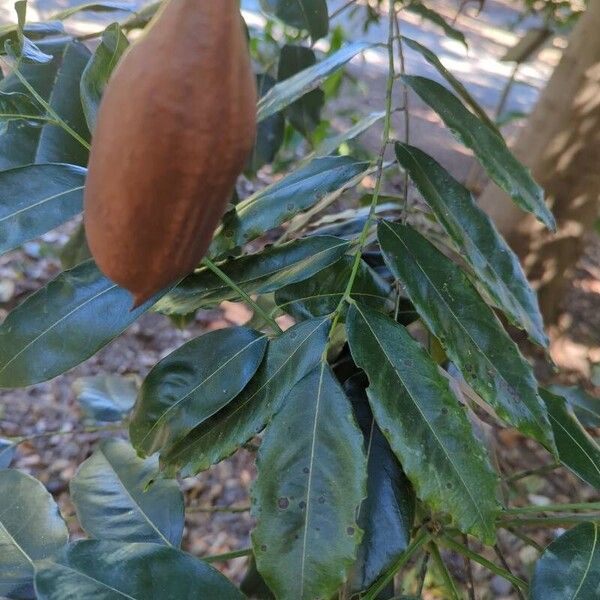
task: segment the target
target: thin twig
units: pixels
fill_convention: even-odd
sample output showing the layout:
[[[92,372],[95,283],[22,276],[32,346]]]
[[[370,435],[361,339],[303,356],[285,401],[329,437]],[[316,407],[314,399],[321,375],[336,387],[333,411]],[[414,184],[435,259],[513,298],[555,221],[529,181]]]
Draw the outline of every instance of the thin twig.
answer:
[[[203,260],[203,264],[228,286],[239,295],[242,300],[246,303],[270,325],[276,333],[281,334],[283,331],[275,320],[265,311],[243,290],[227,275],[216,265],[209,258],[205,257]]]
[[[475,589],[474,585],[473,572],[472,568],[471,561],[467,556],[463,556],[465,571],[467,579],[467,589],[469,597],[469,600],[476,600]],[[469,549],[469,542],[467,534],[463,534],[463,543],[466,548]]]
[[[505,480],[508,483],[513,483],[520,480],[530,476],[537,475],[544,475],[553,471],[562,466],[560,463],[554,463],[552,464],[543,466],[518,472],[506,477]]]
[[[494,549],[496,554],[500,560],[505,570],[512,575],[512,571],[506,560],[502,551],[498,543],[494,544]],[[517,585],[513,584],[513,588],[517,594],[520,600],[525,600],[525,596],[523,594],[521,590]]]
[[[504,528],[517,538],[524,542],[525,544],[530,546],[534,548],[539,552],[543,552],[543,547],[530,537],[523,533],[517,529],[510,527],[506,527]]]
[[[60,127],[67,133],[82,145],[85,149],[90,150],[91,145],[84,139],[61,118],[54,110],[46,100],[42,97],[22,74],[16,66],[11,67],[4,59],[0,59],[11,71],[19,80],[22,84],[42,107],[46,110],[47,114],[56,122],[56,126]]]
[[[419,599],[421,597],[424,587],[428,569],[430,557],[430,555],[427,551],[423,556],[423,558],[420,569],[418,578],[418,582],[416,595]]]
[[[582,503],[574,503],[552,504],[538,506],[532,505],[521,507],[508,508],[503,511],[502,515],[513,515],[533,513],[562,512],[593,511],[600,510],[600,502],[584,502]]]
[[[390,139],[395,68],[394,53],[394,17],[395,13],[394,2],[389,2],[389,22],[387,47],[388,51],[388,74],[386,88],[386,97],[385,116],[381,148],[377,162],[377,173],[375,186],[368,217],[359,236],[354,258],[353,268],[344,293],[334,313],[329,341],[323,355],[328,352],[331,341],[331,337],[341,316],[344,305],[350,300],[353,287],[358,274],[362,258],[362,254],[368,239],[371,226],[381,192],[384,168],[385,153]]]
[[[253,551],[251,548],[246,548],[248,549],[239,550],[221,554],[202,557],[202,561],[210,563],[217,562],[221,562],[230,560],[251,555]]]
[[[454,580],[441,556],[438,546],[433,541],[429,545],[432,558],[444,581],[445,586],[450,594],[449,597],[453,600],[460,600],[460,596]]]

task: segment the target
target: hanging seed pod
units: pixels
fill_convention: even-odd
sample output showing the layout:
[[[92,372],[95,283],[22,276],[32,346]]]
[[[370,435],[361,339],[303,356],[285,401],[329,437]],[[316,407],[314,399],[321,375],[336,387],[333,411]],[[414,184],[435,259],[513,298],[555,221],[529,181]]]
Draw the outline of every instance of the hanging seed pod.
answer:
[[[256,126],[256,88],[237,0],[170,0],[160,12],[145,34],[125,55],[109,82],[99,112],[91,153],[85,193],[85,229],[94,259],[105,275],[133,293],[137,306],[160,290],[191,272],[205,255],[254,143]]]

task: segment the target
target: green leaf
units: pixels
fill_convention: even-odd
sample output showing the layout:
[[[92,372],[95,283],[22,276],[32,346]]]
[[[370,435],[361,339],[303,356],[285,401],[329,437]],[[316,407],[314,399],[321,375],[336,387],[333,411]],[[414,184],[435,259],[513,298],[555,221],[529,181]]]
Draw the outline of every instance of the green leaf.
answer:
[[[400,164],[408,173],[461,254],[473,269],[483,287],[497,306],[502,309],[513,324],[526,330],[531,338],[546,348],[548,344],[536,295],[529,285],[517,257],[499,234],[490,218],[479,209],[469,191],[457,181],[435,160],[417,148],[397,142],[396,155]]]
[[[365,532],[358,550],[358,555],[349,577],[349,588],[351,592],[359,592],[367,589],[379,578],[381,574],[392,566],[409,546],[415,513],[415,497],[414,492],[399,463],[373,417],[365,388],[367,383],[363,374],[358,374],[347,380],[343,387],[353,406],[353,410],[363,434],[368,463],[367,470],[367,495],[361,506],[358,519],[358,526]]]
[[[565,399],[544,390],[539,391],[546,405],[553,430],[559,459],[561,463],[594,488],[600,491],[600,448],[591,436],[584,430],[568,408]]]
[[[369,48],[371,44],[363,42],[354,42],[343,47],[323,60],[288,79],[274,86],[258,103],[258,118],[259,122],[280,111],[323,83],[325,79],[338,70],[355,56]]]
[[[5,48],[8,54],[13,56],[19,62],[46,63],[52,60],[52,56],[43,52],[30,40],[24,34],[24,29],[26,22],[27,0],[17,0],[14,5],[18,20],[16,32],[17,34],[17,43],[13,44],[12,40],[5,42]]]
[[[465,274],[421,235],[409,227],[384,221],[379,225],[378,236],[386,262],[394,275],[402,281],[409,297],[428,328],[440,341],[449,357],[464,374],[468,382],[496,411],[499,417],[553,450],[554,446],[552,432],[544,404],[537,392],[537,386],[531,367],[522,356],[515,344],[506,333],[497,317],[481,298]]]
[[[105,12],[122,11],[133,12],[132,7],[132,3],[129,1],[109,0],[105,0],[100,2],[86,2],[70,8],[66,9],[54,14],[51,18],[58,20],[64,20],[74,15],[79,12],[87,11],[100,12]]]
[[[552,231],[556,231],[556,223],[552,214],[544,202],[544,192],[533,179],[530,173],[514,156],[507,147],[504,140],[467,109],[458,98],[441,85],[430,79],[418,76],[405,76],[401,78],[420,96],[422,100],[440,116],[446,125],[462,143],[473,151],[490,177],[524,210],[532,213]]]
[[[353,418],[349,402],[327,365],[323,362],[292,388],[283,407],[269,426],[257,458],[258,477],[253,487],[253,515],[259,520],[252,536],[258,569],[278,599],[311,600],[315,598],[329,598],[345,580],[347,571],[355,560],[356,547],[363,535],[356,523],[357,512],[365,493],[366,465],[361,434]]]
[[[235,398],[251,380],[262,361],[268,341],[264,334],[244,327],[235,327],[212,332],[192,340],[165,358],[153,368],[142,386],[130,424],[130,437],[135,448],[141,455],[148,456],[160,450],[164,451],[180,440],[192,430],[208,420]]]
[[[291,124],[304,136],[308,136],[321,123],[321,111],[325,103],[325,93],[320,89],[314,89],[297,100],[285,109],[285,114]],[[281,83],[301,71],[312,66],[316,63],[316,57],[313,49],[287,44],[281,49],[279,62],[278,79]]]
[[[72,599],[117,600],[127,599],[132,600],[196,600],[200,598],[224,600],[244,600],[243,595],[220,573],[205,563],[179,550],[154,544],[128,544],[104,541],[82,541],[70,545],[58,555],[36,565],[35,586],[38,600],[68,600]]]
[[[30,97],[23,93],[19,92],[0,92],[0,135],[4,134],[8,129],[8,123],[16,121],[24,121],[27,126],[37,126],[41,122],[32,117],[41,117],[40,108]]]
[[[591,600],[598,597],[600,592],[600,525],[591,523],[583,523],[566,532],[547,547],[536,565],[531,587],[530,596],[531,600]]]
[[[402,42],[415,51],[420,53],[446,80],[452,87],[456,93],[474,113],[496,133],[500,134],[496,125],[489,117],[486,112],[473,97],[466,88],[442,63],[436,54],[415,40],[402,36]]]
[[[283,113],[279,112],[262,121],[258,124],[256,140],[249,163],[249,169],[253,174],[264,165],[269,164],[273,161],[284,140],[285,120]],[[266,73],[257,75],[257,89],[259,98],[261,98],[276,84],[276,80]]]
[[[59,256],[63,270],[69,270],[86,261],[92,258],[91,252],[88,245],[84,226],[82,222],[73,233],[67,242],[60,251]]]
[[[88,126],[91,132],[95,129],[98,111],[102,96],[112,73],[129,44],[128,40],[118,23],[112,23],[104,32],[99,46],[83,71],[80,84],[81,99]]]
[[[263,294],[275,291],[285,286],[308,278],[337,261],[347,250],[349,246],[348,242],[331,236],[314,236],[267,248],[260,252],[220,263],[219,268],[243,290],[248,293]],[[199,309],[215,306],[226,300],[237,298],[236,292],[226,285],[210,269],[204,269],[188,277],[157,303],[155,309],[164,314],[189,314]]]
[[[183,496],[176,481],[158,478],[159,466],[157,457],[146,460],[139,459],[134,450],[128,442],[116,439],[107,439],[100,446],[80,467],[70,486],[71,495],[81,527],[93,538],[125,542],[144,542],[179,546],[182,539],[185,515]]]
[[[13,461],[16,451],[16,446],[14,442],[1,438],[0,439],[0,469],[7,469]]]
[[[74,367],[93,355],[121,333],[156,302],[156,297],[132,311],[132,299],[129,293],[104,277],[92,261],[88,261],[71,270],[64,272],[13,310],[0,327],[0,388],[24,387],[48,380]]]
[[[260,236],[265,232],[281,225],[300,212],[307,210],[326,195],[341,188],[349,181],[367,169],[368,164],[349,157],[332,157],[316,158],[308,164],[299,168],[284,178],[259,191],[238,204],[235,209],[225,215],[222,226],[211,246],[211,255],[217,256],[233,248],[241,246]]]
[[[31,165],[0,171],[0,253],[6,252],[64,223],[82,210],[83,194],[86,170],[78,166],[59,164],[46,164],[44,165]]]
[[[373,112],[357,122],[352,126],[333,136],[327,138],[318,146],[317,151],[309,155],[312,159],[315,155],[324,156],[332,154],[341,146],[345,143],[359,136],[380,120],[384,118],[386,112]]]
[[[301,30],[307,30],[310,34],[313,42],[327,35],[329,31],[329,15],[326,0],[260,0],[261,6],[264,11],[274,14],[278,18],[287,24]]]
[[[91,54],[85,45],[78,42],[72,42],[65,47],[61,65],[57,72],[51,94],[48,101],[53,110],[77,133],[87,141],[91,140],[81,101],[79,83],[83,72],[90,58]],[[35,159],[36,163],[62,162],[84,166],[88,163],[89,150],[58,125],[48,124],[42,129]]]
[[[53,60],[45,64],[33,64],[23,63],[19,66],[21,74],[45,100],[49,102],[59,115],[85,137],[87,129],[79,96],[79,78],[90,54],[82,44],[72,42],[67,38],[62,37],[55,39],[43,40],[37,45],[45,52],[54,56]],[[53,129],[50,134],[42,135],[49,126],[40,127],[39,123],[19,121],[14,121],[7,124],[7,130],[0,138],[0,170],[36,163],[59,162],[86,166],[88,153],[84,148],[61,129]],[[29,93],[13,73],[0,81],[0,93],[19,93],[29,95]]]
[[[68,530],[59,513],[58,507],[51,496],[40,482],[25,474],[15,470],[0,470],[0,496],[3,500],[0,513],[0,595],[16,597],[30,597],[34,573],[33,562],[50,556],[64,546],[68,541]]]
[[[353,268],[354,258],[350,256],[346,256],[337,262],[305,281],[288,286],[276,292],[275,300],[279,308],[288,313],[298,320],[327,315],[334,312],[342,298]],[[358,273],[353,288],[351,297],[374,307],[383,308],[389,303],[391,288],[389,284],[375,273],[365,262],[361,261]]]
[[[499,508],[495,497],[497,478],[491,468],[483,447],[475,438],[466,414],[451,391],[448,380],[439,373],[437,366],[410,336],[405,328],[383,314],[355,303],[349,311],[347,322],[348,336],[352,355],[357,365],[366,371],[370,384],[367,393],[376,422],[383,432],[413,485],[417,496],[430,505],[433,510],[450,514],[457,527],[491,544],[495,539],[495,518]]]
[[[565,398],[584,427],[595,428],[600,428],[600,399],[588,393],[580,386],[551,385],[547,388],[552,392]]]
[[[294,326],[269,344],[265,358],[255,377],[238,397],[208,421],[193,431],[160,459],[168,474],[173,475],[181,470],[183,477],[191,476],[230,456],[236,449],[260,432],[278,410],[292,387],[320,362],[326,342],[330,323],[328,319],[314,319]]]
[[[96,423],[120,422],[133,408],[138,391],[136,380],[130,377],[111,375],[100,375],[88,377],[82,377],[75,380],[72,387],[86,420]]]
[[[464,34],[449,24],[440,14],[424,5],[419,1],[414,1],[404,7],[415,14],[416,14],[442,28],[446,36],[462,43],[467,49],[467,43]]]

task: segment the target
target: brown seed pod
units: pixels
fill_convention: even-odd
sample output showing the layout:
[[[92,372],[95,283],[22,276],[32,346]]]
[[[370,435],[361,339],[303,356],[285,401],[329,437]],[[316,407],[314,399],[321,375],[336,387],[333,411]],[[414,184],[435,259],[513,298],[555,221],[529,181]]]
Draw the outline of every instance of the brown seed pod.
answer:
[[[205,254],[233,192],[236,179],[243,169],[254,142],[256,126],[256,89],[237,0],[170,0],[144,35],[125,55],[109,82],[99,112],[91,153],[85,193],[85,229],[94,259],[104,274],[133,293],[137,305],[193,270]]]

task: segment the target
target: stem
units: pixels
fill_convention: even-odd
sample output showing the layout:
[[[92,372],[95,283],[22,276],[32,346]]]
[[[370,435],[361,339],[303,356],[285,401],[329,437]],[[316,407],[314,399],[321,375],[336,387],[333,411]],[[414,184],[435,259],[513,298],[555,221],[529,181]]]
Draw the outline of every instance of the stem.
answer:
[[[433,542],[429,545],[430,549],[431,555],[444,581],[445,586],[449,592],[451,600],[460,600],[461,597],[459,592],[456,587],[454,580],[441,556],[438,546]]]
[[[408,145],[410,142],[410,129],[409,92],[407,84],[403,83],[403,104],[402,111],[404,115],[404,143]],[[405,58],[398,13],[396,13],[394,20],[395,33],[397,40],[401,76],[405,74]],[[403,214],[405,222],[408,208],[408,193],[409,175],[406,169],[404,171],[404,193],[405,209]]]
[[[411,544],[395,563],[383,574],[379,581],[372,585],[361,600],[375,600],[379,594],[393,578],[398,571],[402,568],[423,545],[429,541],[431,535],[426,531],[421,531],[421,533],[415,538]]]
[[[500,521],[499,526],[506,528],[517,528],[525,526],[530,526],[557,527],[585,522],[600,523],[600,513],[589,514],[567,515],[552,517],[520,518],[508,519],[504,521]]]
[[[34,88],[20,72],[18,67],[14,67],[12,71],[22,84],[36,100],[46,111],[49,116],[56,122],[56,125],[60,127],[83,146],[88,152],[91,148],[91,145],[84,139],[64,121]],[[2,62],[7,65],[6,61],[2,58]]]
[[[469,600],[476,600],[474,582],[471,561],[467,556],[463,556],[467,582],[467,589],[469,597]],[[462,535],[464,547],[469,549],[469,545],[468,536],[465,534]]]
[[[8,119],[17,120],[40,121],[45,122],[56,125],[59,125],[52,119],[44,116],[36,115],[29,115],[9,113],[0,113],[0,119],[4,118]]]
[[[494,549],[496,554],[500,560],[505,570],[512,575],[512,572],[510,568],[498,543],[494,544]],[[513,588],[519,597],[520,600],[526,600],[519,586],[513,584]]]
[[[508,531],[517,538],[524,542],[525,544],[530,546],[534,548],[539,552],[543,552],[543,547],[530,537],[516,529],[511,527],[503,527]]]
[[[516,63],[513,68],[511,74],[504,87],[498,104],[495,113],[496,120],[500,117],[505,107],[511,90],[515,82],[518,71],[520,67],[520,63]]]
[[[386,91],[385,117],[382,138],[382,146],[378,157],[376,182],[368,216],[360,235],[355,253],[352,271],[344,293],[335,311],[330,332],[330,338],[324,352],[325,356],[331,342],[331,334],[340,320],[343,306],[350,300],[353,287],[358,274],[362,258],[362,253],[367,241],[369,232],[376,209],[381,191],[384,168],[385,153],[390,140],[392,113],[392,101],[395,77],[394,46],[394,25],[395,15],[394,2],[389,2],[389,23],[387,47],[388,51],[388,73]]]
[[[424,587],[428,569],[429,564],[430,554],[426,552],[424,555],[419,573],[418,583],[416,597],[421,598]]]
[[[527,583],[521,579],[513,575],[508,571],[500,567],[479,554],[462,545],[451,538],[446,536],[440,539],[444,545],[480,564],[492,572],[522,589],[527,590]]]
[[[200,559],[207,563],[220,562],[231,560],[237,558],[251,555],[253,551],[251,548],[248,548],[240,550],[234,551],[222,554],[207,556]]]
[[[70,431],[64,430],[60,430],[43,432],[24,437],[14,438],[13,441],[13,447],[29,441],[57,436],[65,436],[89,433],[95,433],[113,431],[119,431],[123,430],[124,426],[120,424],[118,425],[92,427],[87,427]]]
[[[244,301],[271,326],[276,333],[280,334],[284,333],[275,320],[270,316],[244,291],[216,265],[208,258],[206,256],[203,260],[203,264],[228,286],[238,294],[243,301]]]
[[[543,475],[551,472],[562,466],[560,463],[552,463],[554,464],[546,465],[541,467],[530,469],[515,473],[515,474],[509,476],[504,480],[508,483],[513,483],[520,480],[530,476],[537,475]]]
[[[540,513],[553,512],[566,512],[592,510],[600,510],[600,502],[591,502],[587,503],[577,503],[553,504],[542,506],[536,506],[530,505],[523,507],[515,507],[506,509],[503,514],[509,515],[514,514]]]
[[[338,16],[351,6],[357,3],[358,0],[349,0],[348,2],[339,8],[330,15],[330,20],[332,20]]]

